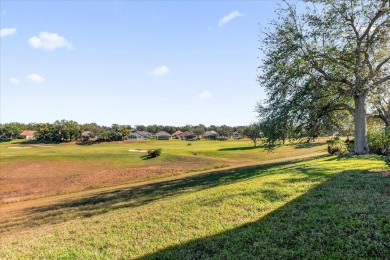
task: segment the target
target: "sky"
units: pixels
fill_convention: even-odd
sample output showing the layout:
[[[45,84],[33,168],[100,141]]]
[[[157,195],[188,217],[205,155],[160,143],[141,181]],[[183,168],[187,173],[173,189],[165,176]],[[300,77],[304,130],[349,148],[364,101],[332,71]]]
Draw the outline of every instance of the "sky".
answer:
[[[264,91],[257,82],[258,68],[261,62],[260,41],[261,28],[267,25],[274,16],[279,1],[131,1],[40,1],[0,0],[0,26],[1,30],[0,63],[1,104],[0,123],[19,122],[52,122],[63,119],[86,123],[94,122],[101,125],[121,124],[132,125],[148,125],[152,124],[171,125],[246,125],[256,121],[255,107],[257,102],[265,98]]]

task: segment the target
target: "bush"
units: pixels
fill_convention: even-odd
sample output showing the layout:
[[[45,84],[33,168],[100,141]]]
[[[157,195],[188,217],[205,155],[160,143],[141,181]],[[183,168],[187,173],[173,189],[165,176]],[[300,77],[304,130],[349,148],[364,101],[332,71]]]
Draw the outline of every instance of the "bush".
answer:
[[[339,137],[337,137],[327,140],[328,146],[328,153],[331,154],[338,154],[338,155],[342,154],[346,152],[346,149],[345,142],[341,141]]]
[[[352,140],[347,139],[345,142],[346,148],[348,152],[353,153],[354,151],[354,142],[353,138]]]
[[[368,134],[368,141],[369,151],[372,153],[384,155],[390,155],[390,127],[388,127],[382,131],[369,131]]]
[[[152,149],[148,150],[148,153],[149,157],[153,158],[156,157],[160,156],[162,152],[162,148],[158,148],[156,149]]]
[[[385,159],[385,163],[389,166],[390,166],[390,157],[386,157]]]
[[[216,139],[220,141],[225,141],[229,139],[228,137],[224,136],[220,136]]]

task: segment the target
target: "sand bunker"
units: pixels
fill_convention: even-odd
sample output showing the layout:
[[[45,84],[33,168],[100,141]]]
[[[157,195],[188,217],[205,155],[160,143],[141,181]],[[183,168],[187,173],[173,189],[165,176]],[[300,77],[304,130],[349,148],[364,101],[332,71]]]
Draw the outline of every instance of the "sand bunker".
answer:
[[[136,152],[147,153],[148,151],[149,150],[135,149],[131,149],[127,151],[132,152]]]
[[[30,147],[9,147],[7,148],[16,149],[24,149],[33,148],[29,146]]]
[[[55,146],[47,145],[31,145],[35,147],[39,147],[50,148]]]

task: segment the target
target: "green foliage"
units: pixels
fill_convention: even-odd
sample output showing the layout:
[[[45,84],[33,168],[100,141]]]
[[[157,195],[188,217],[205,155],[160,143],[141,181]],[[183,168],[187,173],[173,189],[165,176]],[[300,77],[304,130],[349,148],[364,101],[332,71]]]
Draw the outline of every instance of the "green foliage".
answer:
[[[371,130],[368,132],[368,139],[369,149],[371,153],[379,154],[384,155],[390,155],[390,127],[387,127],[387,128],[381,131],[377,131]]]
[[[158,148],[156,149],[151,149],[147,151],[149,152],[147,152],[149,156],[149,157],[154,158],[160,156],[162,152],[162,148]]]
[[[256,147],[258,143],[259,143],[262,136],[262,133],[260,124],[252,123],[254,124],[252,124],[245,128],[243,134],[252,141],[254,146]]]
[[[11,122],[13,123],[9,123],[2,125],[0,125],[0,139],[4,139],[7,140],[16,138],[22,131],[23,130],[33,130],[31,129],[24,129],[25,127],[25,125],[15,122]]]
[[[221,141],[227,141],[229,138],[226,136],[218,136],[216,139],[216,140]]]
[[[285,0],[285,6],[277,10],[278,18],[271,22],[271,28],[265,31],[261,40],[261,49],[264,53],[259,80],[267,95],[267,99],[258,105],[257,110],[263,126],[266,139],[272,144],[278,139],[283,141],[290,138],[315,138],[323,133],[332,130],[339,118],[337,114],[341,109],[354,115],[355,127],[359,129],[355,133],[355,149],[357,153],[367,153],[366,130],[366,113],[365,109],[366,97],[390,79],[387,70],[389,58],[390,31],[389,20],[389,7],[388,0],[368,1],[349,1],[341,4],[336,1],[318,0],[320,1],[309,0],[313,3],[300,13],[297,7]],[[350,133],[350,125],[342,130]]]
[[[340,139],[339,137],[337,137],[327,140],[328,146],[328,153],[331,154],[339,154],[339,155],[344,153],[347,151],[345,142]]]

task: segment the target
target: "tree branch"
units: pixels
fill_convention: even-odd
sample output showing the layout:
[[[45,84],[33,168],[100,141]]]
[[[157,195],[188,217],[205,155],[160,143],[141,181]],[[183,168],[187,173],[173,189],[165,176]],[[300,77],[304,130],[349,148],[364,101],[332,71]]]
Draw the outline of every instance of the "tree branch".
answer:
[[[390,80],[390,75],[388,75],[380,79],[371,85],[374,87],[375,87],[385,82]]]
[[[381,7],[382,7],[374,16],[370,21],[370,22],[366,29],[359,39],[360,42],[367,36],[372,27],[378,19],[382,17],[388,11],[384,10],[386,1],[384,1]]]
[[[375,73],[376,73],[380,70],[382,66],[386,64],[386,63],[390,61],[390,56],[389,56],[386,58],[380,63],[378,65],[375,69]]]
[[[349,105],[348,104],[340,103],[341,104],[337,104],[332,107],[335,109],[335,110],[340,108],[343,109],[348,110],[346,111],[350,112],[353,116],[355,112],[355,109]]]

